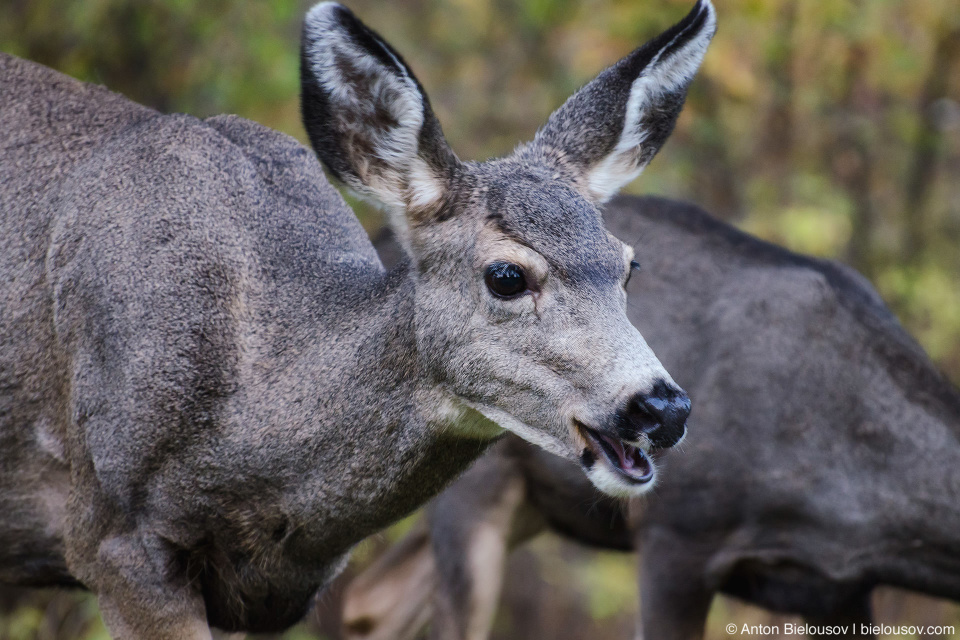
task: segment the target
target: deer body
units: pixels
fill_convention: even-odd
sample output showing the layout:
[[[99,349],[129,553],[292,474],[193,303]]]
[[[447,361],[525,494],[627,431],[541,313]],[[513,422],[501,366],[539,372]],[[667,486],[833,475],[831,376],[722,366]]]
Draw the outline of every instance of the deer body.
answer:
[[[430,506],[430,531],[376,565],[348,591],[345,607],[347,638],[408,638],[417,631],[389,613],[376,614],[366,596],[371,584],[379,585],[379,610],[389,611],[390,592],[406,601],[399,614],[415,609],[410,600],[433,601],[433,638],[480,640],[488,636],[503,570],[489,551],[499,539],[501,561],[513,546],[548,528],[599,548],[640,551],[643,637],[682,640],[700,639],[712,596],[720,591],[777,611],[804,615],[811,623],[847,625],[849,638],[861,635],[851,624],[871,621],[869,595],[875,585],[887,584],[960,601],[960,392],[944,380],[863,278],[843,265],[803,257],[759,241],[714,220],[692,206],[653,198],[622,198],[608,208],[606,219],[613,233],[649,248],[637,251],[644,270],[631,281],[631,294],[645,301],[630,308],[630,316],[698,404],[690,422],[695,430],[654,495],[631,500],[628,507],[598,495],[569,462],[507,437]],[[418,584],[404,589],[403,575],[418,576]],[[424,573],[409,569],[420,565],[434,568]],[[406,574],[393,569],[405,562]]]
[[[51,133],[40,104],[80,104],[88,109],[55,124],[76,133],[77,159],[59,157],[57,185],[45,185],[46,239],[18,233],[25,221],[6,214],[4,238],[29,241],[2,253],[7,259],[38,258],[16,281],[16,295],[36,303],[18,314],[4,314],[4,334],[17,340],[4,354],[4,371],[46,378],[35,389],[51,390],[31,403],[13,394],[14,424],[34,427],[17,432],[25,446],[5,448],[8,487],[22,488],[27,495],[3,495],[15,517],[4,517],[4,580],[42,583],[72,581],[63,557],[62,536],[83,540],[87,527],[103,527],[107,518],[95,506],[68,516],[73,465],[73,500],[89,494],[132,514],[98,532],[98,548],[67,548],[67,553],[103,555],[104,541],[132,526],[146,529],[159,541],[203,556],[181,560],[225,600],[222,612],[209,600],[207,615],[222,627],[260,628],[252,612],[239,621],[226,613],[230,597],[249,599],[245,611],[264,596],[291,603],[265,613],[275,626],[300,618],[316,588],[334,574],[340,558],[360,538],[403,516],[437,490],[482,450],[485,439],[446,437],[444,417],[423,408],[440,406],[420,384],[412,345],[412,290],[402,268],[388,277],[351,211],[324,179],[312,155],[292,140],[237,118],[165,117],[28,63],[5,57],[5,73],[50,88],[23,108],[37,113],[33,130],[21,119],[13,128],[26,140],[47,139],[50,143],[24,146],[39,165],[70,139]],[[34,554],[43,571],[22,562],[24,521],[50,533]],[[362,436],[378,443],[378,456],[359,465],[357,451],[369,443],[342,437],[343,424],[364,424]],[[67,424],[86,421],[86,440],[71,439]],[[369,318],[361,325],[349,322],[345,309]],[[73,389],[73,404],[52,392],[65,387]],[[23,481],[28,476],[48,485],[41,493]],[[129,291],[144,282],[157,282],[153,290]],[[119,224],[118,211],[140,212]],[[69,463],[88,456],[92,469]],[[50,177],[38,166],[26,175]],[[124,184],[135,166],[134,184]],[[38,352],[56,357],[32,360]]]
[[[605,491],[628,496],[649,488],[659,454],[682,438],[690,403],[627,320],[624,310],[630,251],[605,231],[597,205],[643,168],[666,138],[713,31],[713,7],[703,1],[673,30],[632,54],[577,93],[516,156],[485,163],[460,162],[446,144],[421,87],[397,53],[339,4],[323,3],[306,16],[303,47],[303,112],[316,153],[337,178],[386,204],[408,259],[388,274],[355,217],[324,177],[313,153],[282,135],[236,117],[166,116],[15,57],[0,56],[0,181],[2,301],[0,371],[0,486],[0,581],[23,585],[80,584],[96,591],[110,633],[121,639],[208,639],[211,626],[230,631],[280,631],[300,618],[316,592],[339,571],[352,545],[427,501],[506,429],[575,461]],[[578,113],[593,113],[595,127],[573,129]]]

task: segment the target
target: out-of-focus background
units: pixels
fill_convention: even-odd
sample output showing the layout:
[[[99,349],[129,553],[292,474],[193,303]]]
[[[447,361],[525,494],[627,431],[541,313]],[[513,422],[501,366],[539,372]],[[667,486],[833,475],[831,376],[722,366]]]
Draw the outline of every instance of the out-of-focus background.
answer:
[[[960,0],[716,0],[721,25],[671,140],[629,192],[662,194],[689,200],[755,234],[803,252],[844,260],[868,276],[913,335],[953,381],[960,381]],[[299,24],[309,3],[302,0],[241,1],[235,0],[4,0],[0,6],[0,50],[32,59],[84,80],[99,83],[160,110],[196,114],[237,113],[306,141],[298,118]],[[529,139],[551,111],[593,75],[683,16],[694,2],[684,0],[346,0],[354,11],[402,52],[429,93],[452,146],[462,158],[481,159],[509,152],[518,141]],[[513,556],[495,632],[496,639],[632,638],[637,606],[635,559],[630,554],[593,553],[546,535]],[[19,593],[0,590],[0,639],[106,639],[93,599],[82,594]],[[878,620],[889,623],[954,625],[960,639],[960,607],[883,589],[874,600]],[[719,597],[708,621],[708,639],[724,639],[727,622],[761,624],[784,619]],[[338,590],[335,585],[306,623],[282,637],[288,640],[336,639]],[[361,545],[350,571],[363,567],[408,525],[409,521]],[[361,219],[371,231],[382,223],[375,210],[360,208]]]

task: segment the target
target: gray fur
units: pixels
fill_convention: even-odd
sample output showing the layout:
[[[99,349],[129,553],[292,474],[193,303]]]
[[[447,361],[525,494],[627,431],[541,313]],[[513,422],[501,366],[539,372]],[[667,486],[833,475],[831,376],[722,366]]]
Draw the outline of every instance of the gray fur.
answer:
[[[960,601],[960,392],[937,371],[863,278],[843,265],[796,255],[732,229],[692,206],[653,198],[620,198],[610,206],[606,219],[614,234],[636,242],[643,270],[632,278],[630,317],[695,399],[691,434],[682,453],[670,457],[668,472],[655,493],[624,505],[597,494],[573,465],[514,438],[506,439],[433,503],[430,513],[432,544],[407,553],[435,563],[434,638],[482,640],[490,622],[476,619],[500,597],[487,586],[495,582],[467,563],[481,531],[514,545],[547,528],[606,549],[642,549],[643,638],[674,640],[700,638],[712,595],[721,591],[774,610],[804,615],[811,623],[850,624],[870,621],[869,593],[875,585],[887,584]],[[349,625],[367,612],[351,605],[363,592],[352,588],[347,601],[349,639],[379,640],[381,624],[397,628],[397,620],[368,618],[363,635]],[[496,480],[501,477],[522,477],[526,499],[518,505]],[[389,582],[391,567],[376,565],[370,573]],[[407,597],[429,601],[429,591],[406,589]]]
[[[683,435],[682,419],[672,439],[643,431],[639,397],[676,397],[677,415],[685,418],[689,403],[626,318],[623,286],[631,260],[623,244],[605,232],[597,200],[581,188],[581,177],[559,167],[557,157],[540,137],[511,156],[482,163],[460,161],[447,146],[427,98],[406,62],[379,36],[364,25],[347,8],[329,1],[311,9],[304,27],[301,76],[304,122],[316,152],[332,173],[361,194],[375,197],[385,204],[391,224],[409,260],[417,288],[417,351],[430,375],[457,398],[452,409],[471,412],[561,456],[576,458],[596,445],[583,435],[593,429],[650,452],[660,440],[671,444]],[[685,21],[618,63],[557,112],[544,130],[584,147],[600,145],[599,161],[608,139],[642,139],[649,133],[650,143],[632,153],[652,155],[666,137],[662,128],[642,129],[645,116],[629,117],[631,96],[646,96],[652,105],[664,107],[654,99],[687,86],[713,33],[714,14],[709,2],[699,2]],[[527,293],[509,301],[492,296],[481,279],[488,265],[504,261],[522,266],[531,287]],[[592,481],[609,493],[631,495],[648,488],[625,481],[604,458],[594,465],[583,464]],[[608,111],[609,131],[584,128],[574,117],[578,110],[596,118]],[[675,119],[682,101],[669,101],[670,108],[643,111]],[[656,418],[660,435],[669,432],[667,418]],[[623,130],[635,119],[638,129]]]
[[[304,31],[305,115],[320,104],[332,120],[307,120],[318,154],[351,185],[385,198],[400,233],[409,225],[406,261],[387,273],[351,210],[325,179],[314,155],[291,139],[237,117],[166,116],[29,62],[0,54],[0,280],[0,460],[0,582],[22,585],[84,585],[97,593],[106,624],[115,637],[148,640],[210,639],[210,625],[229,631],[276,631],[291,625],[342,566],[352,544],[417,508],[465,467],[505,428],[573,460],[584,448],[581,424],[651,454],[660,424],[638,414],[646,400],[687,401],[626,317],[623,284],[630,260],[622,244],[605,231],[598,209],[550,166],[527,158],[463,164],[448,150],[419,85],[390,48],[340,7],[328,4],[312,10]],[[497,258],[526,263],[539,291],[499,300],[484,286],[484,268]],[[311,90],[311,75],[332,51],[341,71],[362,65],[363,73],[341,75],[337,93],[322,83]],[[597,463],[584,469],[610,491],[634,495],[650,486],[625,481]],[[443,168],[442,197],[425,181]],[[689,405],[681,414],[663,414],[681,433]],[[359,120],[338,129],[353,106]],[[389,155],[370,141],[392,140]]]

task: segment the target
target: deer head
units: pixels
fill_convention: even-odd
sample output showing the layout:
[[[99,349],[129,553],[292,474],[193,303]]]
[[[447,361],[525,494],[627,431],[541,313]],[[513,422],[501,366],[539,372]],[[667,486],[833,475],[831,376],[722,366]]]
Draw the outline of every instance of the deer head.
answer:
[[[608,494],[630,496],[648,489],[655,475],[654,452],[676,445],[684,435],[690,402],[627,319],[625,286],[633,265],[633,250],[605,230],[599,207],[641,172],[671,133],[688,88],[715,30],[715,12],[709,0],[701,0],[682,21],[600,74],[556,111],[534,138],[507,157],[479,163],[460,161],[447,144],[423,88],[399,54],[343,6],[328,2],[313,7],[305,22],[302,55],[302,104],[304,123],[316,152],[334,176],[358,193],[381,202],[409,259],[409,275],[415,286],[415,325],[418,359],[434,384],[447,392],[462,424],[478,424],[467,415],[477,411],[489,427],[507,429],[559,456],[578,459],[593,483]]]

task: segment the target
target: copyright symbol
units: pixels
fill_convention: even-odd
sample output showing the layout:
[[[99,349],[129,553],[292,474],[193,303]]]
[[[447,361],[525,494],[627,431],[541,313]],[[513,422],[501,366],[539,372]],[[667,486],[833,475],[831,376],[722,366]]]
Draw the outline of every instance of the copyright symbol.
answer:
[[[731,635],[735,634],[737,630],[737,625],[733,623],[731,623],[726,626],[726,632]]]

